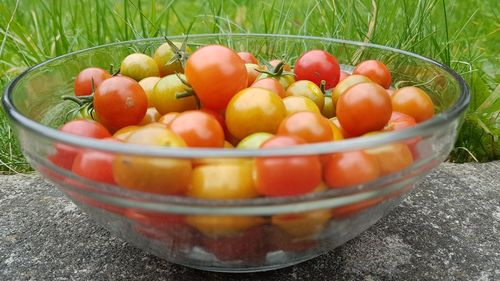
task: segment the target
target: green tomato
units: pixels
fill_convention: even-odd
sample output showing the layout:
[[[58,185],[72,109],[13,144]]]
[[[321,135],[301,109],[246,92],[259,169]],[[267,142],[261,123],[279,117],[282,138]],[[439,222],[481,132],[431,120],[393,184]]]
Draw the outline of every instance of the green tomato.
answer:
[[[236,148],[241,149],[256,149],[260,147],[262,143],[263,143],[270,138],[273,137],[273,134],[264,132],[257,132],[259,133],[254,133],[246,137],[239,142]]]

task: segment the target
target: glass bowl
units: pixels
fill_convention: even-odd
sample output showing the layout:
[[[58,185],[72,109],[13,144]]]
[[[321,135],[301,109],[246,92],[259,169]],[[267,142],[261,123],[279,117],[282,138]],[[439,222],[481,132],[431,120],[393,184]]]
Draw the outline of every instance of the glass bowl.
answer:
[[[118,66],[125,56],[134,52],[152,53],[165,40],[161,38],[121,42],[92,48],[64,55],[30,68],[10,83],[3,96],[3,105],[17,135],[24,153],[31,165],[60,189],[76,204],[109,231],[138,247],[174,263],[209,271],[238,272],[265,271],[289,266],[312,258],[327,252],[353,238],[382,218],[412,190],[416,182],[445,160],[453,146],[461,120],[469,102],[468,88],[462,78],[450,68],[427,58],[411,53],[378,45],[327,38],[263,34],[202,34],[188,36],[190,49],[209,44],[223,44],[238,50],[250,51],[261,59],[281,58],[284,54],[291,63],[305,50],[322,49],[334,54],[346,72],[359,62],[368,59],[382,60],[391,71],[394,85],[418,85],[429,93],[436,107],[437,114],[431,119],[411,128],[367,137],[292,147],[255,150],[182,148],[169,148],[104,142],[63,133],[55,129],[65,122],[72,104],[62,100],[62,96],[72,94],[75,76],[84,68],[94,66],[108,69],[110,65]],[[386,148],[405,143],[411,150],[413,162],[407,168],[389,171],[383,176],[364,184],[339,188],[319,187],[317,192],[301,196],[236,200],[205,200],[140,192],[83,178],[54,164],[49,160],[59,146],[88,149],[150,161],[190,161],[199,165],[232,161],[236,158],[252,161],[260,157],[286,157],[304,155],[322,155],[351,151]],[[389,165],[398,155],[393,156],[381,165]],[[182,41],[184,36],[172,36],[171,40]]]

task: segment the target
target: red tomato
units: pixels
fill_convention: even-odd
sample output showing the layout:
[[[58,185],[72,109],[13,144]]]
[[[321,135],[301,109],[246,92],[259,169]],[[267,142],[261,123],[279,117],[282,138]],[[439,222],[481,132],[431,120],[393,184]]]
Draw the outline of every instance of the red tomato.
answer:
[[[258,61],[252,53],[248,52],[238,52],[237,55],[246,63],[253,64],[257,64],[258,66],[259,62]]]
[[[219,122],[210,114],[200,111],[191,110],[183,112],[170,123],[169,128],[184,140],[189,147],[223,147],[225,138],[223,129]]]
[[[322,79],[326,82],[325,90],[336,86],[340,77],[340,67],[335,57],[327,52],[322,50],[311,50],[302,54],[295,63],[294,70],[296,80],[308,80],[313,82],[320,87]]]
[[[257,189],[261,194],[268,196],[282,196],[299,195],[311,192],[321,183],[321,166],[319,156],[310,156],[267,157],[256,158],[255,162],[255,166]],[[274,136],[262,144],[261,148],[283,147],[307,144],[304,140],[295,136]]]
[[[226,124],[224,116],[220,112],[206,108],[201,108],[199,110],[210,115],[215,118],[223,129],[225,135],[228,135],[229,133]]]
[[[258,80],[251,85],[250,87],[254,87],[263,88],[271,91],[277,94],[282,98],[286,97],[286,93],[285,90],[281,84],[277,79],[271,78],[264,78],[259,80]]]
[[[303,111],[295,113],[289,116],[282,121],[278,129],[277,134],[282,135],[292,135],[297,136],[310,143],[332,141],[333,139],[333,134],[329,119],[324,118],[321,114],[316,113]]]
[[[415,119],[417,123],[427,120],[433,117],[434,113],[434,105],[431,98],[426,92],[419,88],[415,87],[404,87],[395,91],[391,97],[393,107],[395,111],[401,112],[411,116]]]
[[[385,64],[379,61],[375,60],[366,60],[357,65],[354,70],[352,74],[364,75],[374,82],[378,84],[387,89],[391,86],[391,74]]]
[[[364,183],[375,179],[380,176],[381,171],[378,163],[377,158],[362,151],[351,151],[353,152],[333,153],[326,162],[324,169],[324,176],[326,184],[331,188],[341,188]]]
[[[375,83],[361,83],[350,88],[339,98],[336,109],[337,116],[342,128],[351,135],[358,136],[368,132],[381,130],[386,125],[390,118],[392,110],[391,100],[385,89]]]
[[[76,174],[95,181],[112,184],[116,184],[113,176],[112,167],[114,156],[113,154],[95,150],[83,150],[78,153],[74,160],[72,167],[72,171]],[[107,138],[102,140],[104,141],[116,142],[117,140],[113,138]]]
[[[100,139],[112,137],[108,130],[104,126],[97,122],[92,120],[82,119],[78,119],[69,122],[65,124],[59,129],[63,132],[85,137]],[[56,165],[69,170],[72,166],[74,160],[76,156],[82,149],[59,143],[55,145],[56,153],[50,156],[49,155],[49,160]]]
[[[391,115],[390,119],[384,129],[384,131],[400,130],[403,129],[411,127],[416,125],[417,123],[414,118],[406,114],[400,112],[394,111],[393,111]]]
[[[241,90],[247,87],[248,76],[244,61],[232,50],[226,47],[218,45],[210,45],[201,48],[194,52],[189,58],[186,63],[185,72],[185,76],[203,105],[211,109],[222,109],[226,107],[232,97]]]
[[[92,82],[95,89],[105,80],[112,77],[108,72],[100,68],[91,67],[83,70],[78,74],[75,80],[74,85],[75,96],[82,96],[91,95],[93,91],[92,86]]]
[[[113,77],[104,81],[97,89],[94,95],[94,108],[99,120],[111,131],[115,131],[126,126],[139,124],[145,115],[148,107],[148,100],[145,92],[138,82],[128,77]]]

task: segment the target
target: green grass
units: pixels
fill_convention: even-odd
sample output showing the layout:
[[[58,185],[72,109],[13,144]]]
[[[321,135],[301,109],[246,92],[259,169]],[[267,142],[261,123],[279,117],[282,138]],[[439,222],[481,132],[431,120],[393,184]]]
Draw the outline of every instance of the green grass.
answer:
[[[450,161],[488,161],[500,158],[499,137],[500,91],[498,85],[500,74],[498,68],[499,27],[498,8],[495,0],[450,1],[438,0],[403,1],[359,0],[331,1],[319,0],[295,1],[272,0],[262,1],[251,0],[143,1],[134,0],[110,1],[93,0],[75,1],[54,0],[46,1],[25,1],[5,0],[0,3],[0,84],[4,88],[9,81],[27,67],[68,52],[105,43],[139,38],[191,33],[246,32],[316,35],[377,43],[403,49],[433,58],[452,67],[466,79],[472,91],[472,102],[459,135],[455,149],[450,156]],[[2,112],[0,116],[0,172],[23,172],[29,168],[24,159]]]

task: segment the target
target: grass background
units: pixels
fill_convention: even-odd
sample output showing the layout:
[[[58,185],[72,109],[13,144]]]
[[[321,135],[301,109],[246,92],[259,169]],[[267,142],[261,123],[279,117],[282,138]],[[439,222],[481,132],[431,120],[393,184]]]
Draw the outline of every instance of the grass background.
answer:
[[[196,0],[192,1],[86,0],[75,1],[55,0],[42,1],[16,0],[1,0],[0,5],[0,88],[4,89],[8,82],[26,68],[50,58],[83,48],[111,42],[158,36],[193,33],[244,32],[313,35],[339,38],[369,42],[395,47],[428,56],[450,66],[465,78],[472,91],[472,100],[454,150],[448,160],[457,162],[478,161],[488,161],[500,159],[500,113],[499,60],[498,51],[500,43],[499,28],[499,6],[496,0],[322,0],[287,1],[283,0]],[[0,110],[0,172],[23,172],[31,170],[22,155],[4,114]]]

